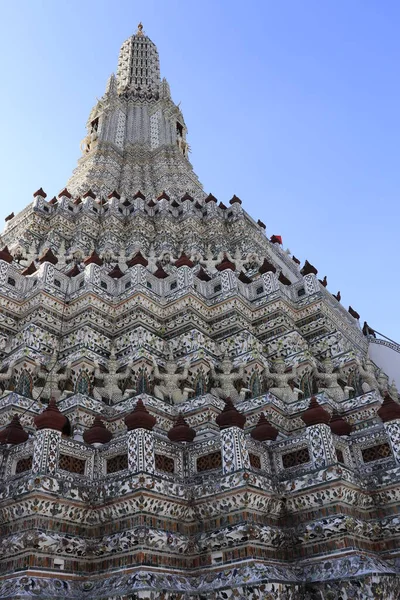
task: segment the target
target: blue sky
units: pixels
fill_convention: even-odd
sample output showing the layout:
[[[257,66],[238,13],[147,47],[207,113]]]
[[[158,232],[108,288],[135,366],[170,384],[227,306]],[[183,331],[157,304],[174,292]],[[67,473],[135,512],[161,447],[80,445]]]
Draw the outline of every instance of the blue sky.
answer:
[[[159,50],[162,74],[168,78],[174,100],[181,105],[189,130],[192,163],[207,192],[226,202],[234,193],[243,199],[244,209],[267,224],[267,235],[282,234],[284,245],[303,261],[307,257],[328,279],[328,289],[334,294],[340,289],[344,306],[352,305],[371,326],[400,342],[400,324],[396,319],[400,289],[398,274],[400,119],[400,85],[399,80],[400,38],[398,34],[400,3],[389,1],[254,0],[246,2],[219,0],[76,1],[21,0],[17,3],[3,3],[0,33],[2,92],[0,96],[2,193],[0,222],[12,211],[17,212],[32,200],[32,193],[42,185],[50,198],[63,188],[79,156],[79,145],[89,112],[104,90],[108,75],[116,69],[119,47],[135,31],[139,19]]]

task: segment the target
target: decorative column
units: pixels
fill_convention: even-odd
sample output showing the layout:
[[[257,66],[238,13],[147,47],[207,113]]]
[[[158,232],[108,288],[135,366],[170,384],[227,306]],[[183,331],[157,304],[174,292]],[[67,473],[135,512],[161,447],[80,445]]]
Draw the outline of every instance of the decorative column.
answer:
[[[388,436],[394,457],[397,463],[400,463],[400,405],[392,399],[388,392],[386,392],[382,406],[378,409],[377,413],[383,422],[385,430]]]
[[[43,190],[41,187],[40,189],[36,191],[33,195],[34,199],[33,204],[33,208],[40,209],[42,209],[44,205],[45,199],[47,195]]]
[[[29,439],[29,435],[23,428],[20,422],[20,417],[16,414],[14,414],[10,422],[0,433],[0,445],[17,445],[23,443]]]
[[[194,263],[183,253],[181,255],[175,263],[175,266],[179,268],[177,272],[178,276],[178,288],[182,289],[193,285],[194,279],[192,268],[194,267]]]
[[[231,399],[227,398],[225,401],[225,406],[223,410],[216,419],[216,421],[220,429],[222,458],[222,466],[223,474],[228,474],[240,470],[250,468],[250,462],[243,429],[246,419],[246,417],[235,408]]]
[[[311,452],[312,461],[315,468],[323,468],[337,462],[336,451],[334,446],[331,428],[328,424],[331,418],[329,413],[324,408],[320,406],[316,398],[312,397],[308,408],[301,417],[307,427],[307,436]]]
[[[3,285],[7,283],[9,264],[13,263],[13,256],[9,252],[7,245],[0,253],[0,285]]]
[[[32,473],[41,474],[55,475],[58,468],[60,443],[62,430],[67,422],[67,419],[59,410],[53,397],[49,403],[48,407],[40,414],[34,417],[34,422],[38,430],[35,437],[32,467]]]
[[[125,423],[128,428],[128,467],[131,472],[139,472],[154,473],[155,469],[154,440],[152,430],[156,422],[156,418],[150,414],[144,405],[142,400],[139,399],[133,411],[125,417]]]

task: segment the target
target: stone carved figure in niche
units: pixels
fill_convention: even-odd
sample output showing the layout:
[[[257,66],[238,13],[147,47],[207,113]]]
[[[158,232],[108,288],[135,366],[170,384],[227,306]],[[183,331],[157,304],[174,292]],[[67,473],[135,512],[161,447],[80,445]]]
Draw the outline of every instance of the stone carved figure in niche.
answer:
[[[189,151],[189,147],[188,144],[185,139],[181,136],[177,136],[177,145],[179,149],[184,156],[188,156],[187,155]]]
[[[16,362],[14,359],[13,361],[11,361],[6,371],[2,373],[0,373],[0,385],[3,390],[3,391],[7,391],[6,384],[6,383],[11,381],[13,375],[14,369]]]
[[[250,270],[254,270],[259,268],[262,262],[259,257],[257,253],[253,252],[248,254],[243,262],[243,266],[247,269]]]
[[[363,393],[369,392],[373,390],[380,391],[379,384],[376,377],[376,369],[374,364],[367,356],[362,363],[357,356],[356,361],[358,368],[359,373],[363,380],[362,387]]]
[[[164,367],[166,372],[164,373],[160,372],[158,365],[155,359],[153,357],[154,374],[155,378],[160,380],[163,383],[154,386],[154,394],[158,399],[171,401],[176,404],[183,402],[188,398],[188,394],[194,391],[190,388],[185,388],[181,391],[181,382],[187,379],[189,371],[190,361],[186,362],[184,367],[182,373],[178,373],[178,367],[173,357],[172,347],[169,349],[169,356]]]
[[[212,363],[210,363],[210,371],[214,382],[219,384],[211,389],[211,393],[223,399],[230,397],[234,402],[240,399],[244,399],[246,392],[250,392],[251,390],[242,387],[239,394],[235,386],[235,382],[243,379],[245,364],[240,365],[238,371],[234,372],[233,362],[229,358],[227,351],[225,351],[222,361],[219,363],[218,368],[220,372],[217,373]]]
[[[318,371],[317,365],[314,363],[313,374],[317,381],[321,382],[321,385],[318,385],[318,391],[324,393],[333,400],[338,402],[343,401],[346,397],[345,391],[339,383],[339,379],[346,379],[344,374],[340,371],[338,372],[334,372],[334,364],[330,358],[326,358],[323,362],[324,371],[322,372]]]
[[[95,385],[93,393],[96,399],[100,399],[104,397],[108,398],[110,401],[115,402],[119,401],[123,395],[120,386],[120,382],[127,379],[131,374],[133,366],[133,361],[131,360],[124,371],[119,373],[119,363],[116,357],[116,354],[114,346],[112,346],[107,367],[108,372],[106,373],[101,371],[99,363],[95,361],[95,379],[103,382],[103,386]]]
[[[163,267],[170,264],[175,262],[177,259],[170,251],[166,250],[162,252],[161,253],[157,259],[157,263],[162,265]]]
[[[287,367],[283,358],[278,358],[274,360],[274,372],[271,372],[267,363],[264,369],[265,376],[272,380],[275,385],[269,389],[269,392],[288,402],[298,400],[299,396],[303,391],[296,387],[297,381],[297,364],[293,365],[291,372],[287,373],[285,371]]]
[[[37,374],[32,394],[34,399],[39,399],[42,397],[48,399],[51,397],[58,399],[61,395],[60,384],[67,381],[71,375],[71,361],[66,366],[64,372],[60,372],[60,368],[57,369],[57,367],[59,356],[59,352],[57,348],[54,348],[49,362],[45,365],[41,364],[39,360],[34,361],[36,365],[35,374]]]

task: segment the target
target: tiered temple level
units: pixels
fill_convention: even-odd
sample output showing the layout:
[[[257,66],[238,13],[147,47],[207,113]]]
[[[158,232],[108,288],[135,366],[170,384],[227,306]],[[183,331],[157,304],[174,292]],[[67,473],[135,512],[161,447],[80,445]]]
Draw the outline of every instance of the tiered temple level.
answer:
[[[307,598],[395,598],[398,585],[400,466],[400,411],[397,390],[367,357],[368,339],[361,331],[355,311],[346,311],[308,261],[301,269],[297,259],[282,249],[279,237],[266,238],[264,223],[253,221],[235,195],[227,205],[204,193],[188,162],[185,121],[172,102],[166,82],[160,80],[157,50],[140,28],[121,48],[117,78],[112,77],[105,95],[90,118],[83,157],[67,188],[49,202],[41,188],[25,211],[9,219],[0,240],[5,247],[0,253],[0,346],[1,352],[0,447],[2,482],[0,489],[0,596],[8,600],[27,597],[105,600],[160,598],[167,600],[216,600],[232,598],[303,600]]]

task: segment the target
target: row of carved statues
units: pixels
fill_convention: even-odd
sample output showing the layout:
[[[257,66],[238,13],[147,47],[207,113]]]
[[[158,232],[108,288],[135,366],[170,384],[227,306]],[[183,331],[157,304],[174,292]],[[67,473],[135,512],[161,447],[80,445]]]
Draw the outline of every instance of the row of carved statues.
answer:
[[[340,367],[335,369],[333,362],[329,357],[319,365],[311,356],[307,362],[307,366],[296,364],[288,368],[283,358],[274,359],[272,370],[267,361],[253,369],[253,377],[248,376],[249,364],[242,363],[235,366],[226,351],[217,363],[206,361],[207,384],[190,387],[193,378],[190,374],[191,364],[189,359],[184,363],[174,359],[171,348],[162,368],[153,357],[151,370],[147,367],[148,376],[144,386],[137,386],[138,361],[130,360],[125,368],[121,368],[114,349],[112,349],[106,368],[96,362],[92,366],[88,360],[85,370],[69,362],[61,371],[58,365],[58,355],[56,349],[46,366],[37,359],[29,372],[16,368],[16,361],[10,363],[6,371],[0,373],[0,385],[5,389],[10,389],[29,397],[38,398],[48,398],[52,395],[65,397],[70,394],[79,392],[113,402],[135,395],[142,391],[152,392],[159,399],[173,403],[178,403],[208,391],[220,398],[230,397],[235,401],[259,395],[267,391],[288,403],[323,391],[328,397],[337,402],[373,390],[383,393],[387,391],[397,400],[398,394],[394,382],[390,384],[387,375],[377,368],[369,358],[362,360],[355,357],[351,371]]]

